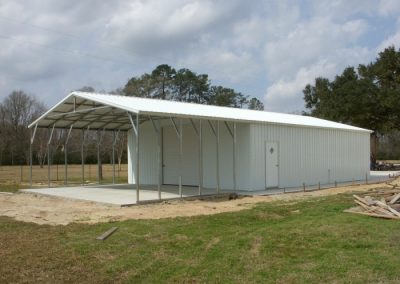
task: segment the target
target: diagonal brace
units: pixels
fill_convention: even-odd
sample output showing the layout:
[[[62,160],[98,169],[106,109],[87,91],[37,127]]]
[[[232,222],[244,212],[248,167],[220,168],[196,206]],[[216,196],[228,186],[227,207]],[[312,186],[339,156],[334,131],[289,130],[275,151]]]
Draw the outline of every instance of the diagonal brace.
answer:
[[[54,123],[49,137],[48,144],[49,145],[50,145],[53,135],[55,127],[55,125]]]
[[[234,134],[232,129],[230,127],[227,121],[224,121],[224,123],[226,127],[232,138],[234,138]]]
[[[170,118],[170,119],[175,129],[176,133],[178,137],[179,139],[181,135],[181,134],[174,119],[171,117]]]

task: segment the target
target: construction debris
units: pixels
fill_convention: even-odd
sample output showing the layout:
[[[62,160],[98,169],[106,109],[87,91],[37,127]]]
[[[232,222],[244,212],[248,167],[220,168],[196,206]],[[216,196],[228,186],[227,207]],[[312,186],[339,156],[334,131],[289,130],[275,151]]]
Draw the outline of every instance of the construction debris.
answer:
[[[102,240],[102,241],[106,239],[114,233],[118,228],[119,227],[112,227],[112,228],[108,230],[101,235],[96,238],[96,240]]]
[[[378,188],[370,192],[363,197],[357,195],[353,195],[354,201],[358,206],[346,210],[344,212],[353,213],[375,217],[390,219],[396,219],[400,220],[400,190],[397,186],[393,186],[393,189]]]

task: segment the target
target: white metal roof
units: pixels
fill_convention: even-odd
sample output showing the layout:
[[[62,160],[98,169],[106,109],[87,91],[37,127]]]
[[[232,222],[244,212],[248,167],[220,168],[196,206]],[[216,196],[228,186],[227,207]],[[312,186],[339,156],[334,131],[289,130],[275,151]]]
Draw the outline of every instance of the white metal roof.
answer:
[[[35,126],[36,124],[40,127],[50,127],[55,123],[57,128],[63,128],[68,127],[73,124],[73,128],[85,128],[89,126],[92,129],[121,129],[125,130],[131,128],[126,112],[140,113],[140,117],[154,116],[196,118],[254,123],[261,123],[280,124],[298,126],[348,130],[352,131],[371,132],[370,130],[308,116],[242,109],[171,101],[106,94],[79,92],[71,92],[69,95],[32,123],[29,127]]]

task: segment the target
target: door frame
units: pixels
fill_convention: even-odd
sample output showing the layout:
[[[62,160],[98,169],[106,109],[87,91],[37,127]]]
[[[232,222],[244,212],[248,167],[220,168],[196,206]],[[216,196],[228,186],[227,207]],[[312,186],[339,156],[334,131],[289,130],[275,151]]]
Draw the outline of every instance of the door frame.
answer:
[[[265,181],[264,179],[265,184],[264,185],[265,189],[279,188],[280,174],[280,151],[279,142],[274,140],[265,140],[264,143],[264,175]],[[277,151],[277,185],[272,187],[267,187],[267,148],[266,150],[267,143],[276,143]]]

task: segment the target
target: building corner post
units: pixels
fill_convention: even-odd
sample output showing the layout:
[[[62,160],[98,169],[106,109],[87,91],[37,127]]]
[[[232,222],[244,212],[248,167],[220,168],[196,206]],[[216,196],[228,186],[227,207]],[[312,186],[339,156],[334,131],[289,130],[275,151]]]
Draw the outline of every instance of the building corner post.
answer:
[[[233,124],[233,181],[234,191],[237,192],[237,183],[236,176],[237,172],[236,167],[236,157],[237,139],[237,126],[235,121]]]
[[[140,133],[139,116],[139,112],[137,112],[136,117],[136,178],[135,176],[136,182],[136,203],[139,203],[140,199],[140,192],[139,194],[140,189],[139,172],[140,168],[139,155],[139,137]]]
[[[202,195],[203,182],[203,155],[202,150],[203,150],[202,131],[202,121],[203,120],[199,119],[199,158],[199,163],[198,168],[199,166],[199,173],[198,171],[199,177],[199,190],[198,194],[201,195]]]

